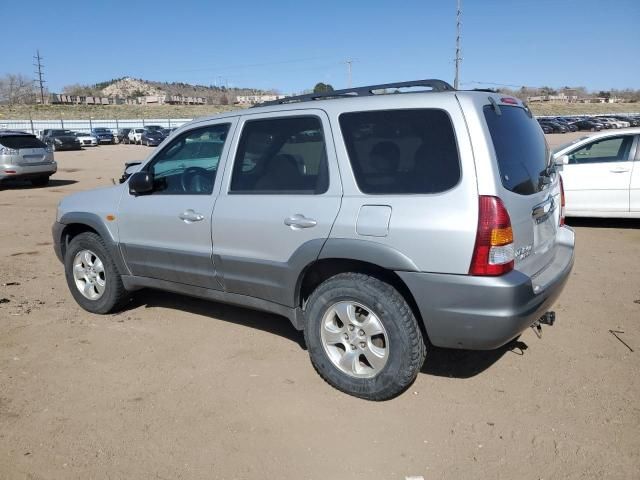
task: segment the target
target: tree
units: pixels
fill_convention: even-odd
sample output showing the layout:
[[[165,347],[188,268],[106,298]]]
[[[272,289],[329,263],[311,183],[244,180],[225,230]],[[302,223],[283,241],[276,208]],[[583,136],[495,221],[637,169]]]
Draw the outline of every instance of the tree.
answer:
[[[333,92],[334,90],[333,86],[331,85],[320,82],[315,85],[315,86],[313,90],[313,93],[318,93]]]
[[[0,78],[0,103],[11,105],[29,103],[33,103],[35,99],[33,83],[29,78],[21,74],[6,74],[5,76]]]

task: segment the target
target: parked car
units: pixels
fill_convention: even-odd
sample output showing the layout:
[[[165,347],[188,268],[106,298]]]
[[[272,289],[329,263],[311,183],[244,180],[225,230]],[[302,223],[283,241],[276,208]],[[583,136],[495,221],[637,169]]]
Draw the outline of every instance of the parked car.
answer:
[[[122,128],[117,131],[117,133],[115,137],[116,143],[129,143],[128,140],[128,135],[131,130],[130,128]]]
[[[541,120],[539,121],[540,125],[545,125],[552,129],[552,133],[567,133],[568,129],[567,127],[559,123],[553,121],[545,120]]]
[[[164,141],[165,137],[161,130],[157,130],[153,129],[152,130],[146,129],[142,132],[140,143],[147,146],[147,147],[152,146],[157,146]]]
[[[558,297],[573,265],[574,232],[564,225],[560,177],[552,167],[544,134],[526,106],[515,98],[489,92],[457,91],[441,80],[426,80],[364,87],[323,94],[289,97],[254,108],[199,119],[186,125],[142,164],[129,166],[122,184],[66,196],[60,203],[53,228],[54,250],[64,265],[68,287],[79,305],[90,312],[106,314],[122,307],[135,289],[150,287],[236,304],[284,315],[303,333],[312,364],[326,381],[345,393],[372,400],[388,399],[407,389],[425,360],[426,345],[471,349],[496,349],[529,328],[554,321],[548,310]],[[432,89],[418,93],[374,94],[410,86]]]
[[[50,176],[57,172],[57,167],[52,148],[47,145],[32,134],[13,130],[0,130],[0,182],[11,179],[21,179],[28,180],[35,186],[44,186],[48,184]]]
[[[141,137],[145,130],[144,128],[134,128],[129,131],[128,136],[128,143],[137,144],[141,144]]]
[[[623,128],[626,122],[621,122],[611,118],[598,116],[599,117],[595,117],[596,120],[606,126],[607,124],[610,125],[610,128]]]
[[[557,118],[553,120],[553,122],[558,123],[563,126],[566,127],[567,131],[572,132],[574,132],[578,130],[578,128],[570,123],[569,121],[564,119],[565,118]]]
[[[82,146],[97,146],[99,145],[98,138],[94,135],[88,133],[82,132],[73,132],[80,142]]]
[[[640,128],[635,127],[621,132],[607,131],[583,138],[573,143],[561,147],[554,151],[554,160],[561,170],[566,198],[566,216],[609,217],[627,217],[640,218]]]
[[[44,143],[50,146],[54,151],[63,150],[81,150],[81,145],[80,140],[76,137],[75,132],[64,129],[49,129],[44,139]]]
[[[540,125],[544,133],[547,134],[553,133],[553,128],[550,126],[543,124],[545,123],[540,123]]]
[[[110,129],[101,127],[97,127],[92,129],[92,134],[97,137],[100,144],[106,143],[107,144],[114,144],[115,142],[114,136]]]
[[[591,120],[581,120],[573,123],[573,125],[577,127],[578,130],[599,131],[603,128],[602,124],[595,122]]]

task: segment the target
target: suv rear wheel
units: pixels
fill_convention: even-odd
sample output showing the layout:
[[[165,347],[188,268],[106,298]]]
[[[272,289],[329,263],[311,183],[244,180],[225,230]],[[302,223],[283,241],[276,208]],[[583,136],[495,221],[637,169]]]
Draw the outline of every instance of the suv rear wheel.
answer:
[[[414,381],[425,359],[426,349],[419,326],[411,309],[401,294],[392,286],[374,277],[357,273],[343,273],[326,280],[311,294],[305,310],[306,323],[305,338],[313,366],[328,383],[345,393],[369,400],[387,400],[401,393]]]
[[[99,235],[91,232],[86,232],[78,235],[72,239],[65,253],[65,274],[68,286],[73,297],[80,306],[89,312],[103,314],[109,313],[120,308],[129,296],[123,285],[116,267],[103,241]]]

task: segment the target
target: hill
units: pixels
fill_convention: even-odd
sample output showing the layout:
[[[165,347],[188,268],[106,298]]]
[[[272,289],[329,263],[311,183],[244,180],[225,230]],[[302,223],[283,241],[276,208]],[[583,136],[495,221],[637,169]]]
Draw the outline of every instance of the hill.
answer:
[[[215,105],[233,104],[237,95],[244,95],[268,93],[273,92],[256,89],[244,88],[229,88],[225,86],[207,85],[195,85],[182,82],[162,82],[126,77],[122,77],[91,85],[82,85],[76,84],[63,87],[63,93],[71,95],[87,96],[131,98],[145,96],[167,95],[171,96],[176,95],[186,97],[202,97],[206,99],[208,104]]]

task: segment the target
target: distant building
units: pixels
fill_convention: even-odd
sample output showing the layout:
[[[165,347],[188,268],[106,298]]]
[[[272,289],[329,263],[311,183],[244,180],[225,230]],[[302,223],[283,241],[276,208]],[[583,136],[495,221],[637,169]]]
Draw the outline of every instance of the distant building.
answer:
[[[261,95],[249,95],[237,96],[235,103],[243,105],[253,105],[266,102],[273,101],[281,99],[286,97],[284,95],[266,94]]]

